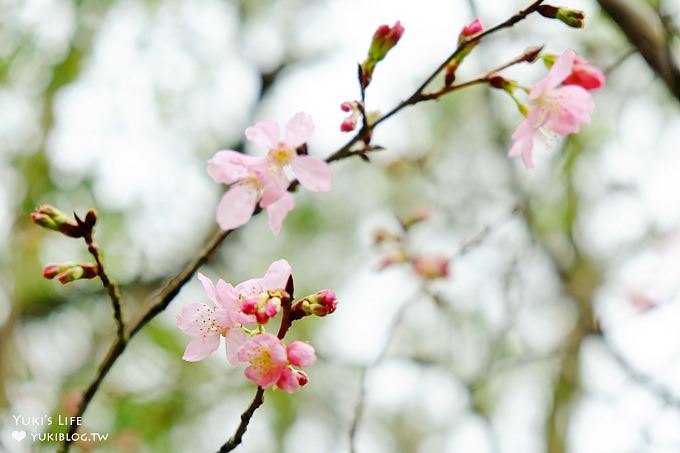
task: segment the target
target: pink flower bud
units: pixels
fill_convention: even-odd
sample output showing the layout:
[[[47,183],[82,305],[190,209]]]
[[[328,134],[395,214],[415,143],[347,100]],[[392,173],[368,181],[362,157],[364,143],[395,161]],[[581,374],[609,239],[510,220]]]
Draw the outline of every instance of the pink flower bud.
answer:
[[[606,79],[605,73],[598,68],[590,64],[587,60],[577,57],[576,56],[571,75],[565,79],[563,83],[566,85],[578,85],[588,90],[595,90],[604,86]]]
[[[254,299],[245,299],[241,304],[241,310],[245,313],[251,315],[255,314],[257,309],[257,301]]]
[[[43,277],[47,279],[53,279],[59,274],[66,271],[74,264],[72,263],[54,263],[48,265],[44,267],[43,272]]]
[[[268,300],[265,306],[264,313],[270,318],[276,316],[276,315],[279,311],[281,307],[281,299],[277,297]]]
[[[301,366],[301,367],[313,365],[316,360],[315,350],[310,344],[300,341],[294,341],[288,345],[287,349],[288,359],[291,364],[297,366]]]
[[[412,263],[413,267],[419,276],[425,279],[447,278],[449,274],[449,261],[446,257],[430,256],[424,257],[422,256],[413,258]]]
[[[305,385],[309,382],[309,378],[307,374],[303,371],[299,370],[294,370],[295,375],[298,381],[299,386],[303,386]]]
[[[476,19],[469,24],[463,27],[460,33],[460,37],[467,37],[472,36],[482,31],[483,31],[483,23],[478,19]]]
[[[340,126],[340,131],[343,132],[350,132],[356,129],[357,124],[355,119],[352,117],[346,117],[342,122]]]
[[[390,50],[398,43],[404,32],[404,28],[398,20],[393,26],[382,25],[376,30],[373,36],[366,60],[362,64],[360,74],[362,88],[365,89],[371,81],[373,71],[376,64],[384,58]]]
[[[354,107],[352,102],[343,102],[340,107],[344,112],[349,112],[354,110]]]

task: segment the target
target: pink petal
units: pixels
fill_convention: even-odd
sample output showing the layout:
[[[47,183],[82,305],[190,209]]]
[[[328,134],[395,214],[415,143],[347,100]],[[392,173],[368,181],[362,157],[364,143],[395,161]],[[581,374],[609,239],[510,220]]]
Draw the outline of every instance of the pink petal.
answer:
[[[217,152],[214,157],[208,161],[207,171],[216,183],[232,184],[245,177],[250,173],[250,168],[262,166],[266,162],[266,158],[250,156],[235,151],[228,150]]]
[[[183,358],[185,361],[194,362],[202,360],[207,357],[219,347],[220,334],[215,333],[197,337],[187,345]]]
[[[253,186],[249,184],[240,184],[233,187],[224,195],[217,208],[216,219],[218,223],[223,230],[232,230],[248,222],[252,216],[257,202],[257,189]]]
[[[279,200],[281,197],[287,190],[290,184],[290,182],[283,171],[278,170],[267,174],[261,178],[263,189],[262,196],[259,203],[261,207],[265,208]]]
[[[246,341],[248,337],[244,331],[240,328],[230,328],[226,335],[225,340],[226,352],[228,361],[231,365],[235,365],[239,362],[238,357],[238,352],[240,348]]]
[[[576,54],[572,49],[566,49],[553,65],[545,78],[534,85],[530,94],[530,99],[535,99],[542,95],[546,92],[555,88],[561,84],[572,72],[573,67]]]
[[[309,140],[313,134],[315,129],[311,116],[303,112],[299,112],[292,117],[285,126],[285,143],[294,148],[298,147]]]
[[[263,280],[265,289],[269,290],[280,289],[285,289],[287,283],[292,271],[290,264],[284,259],[276,261],[270,265],[265,274]]]
[[[240,283],[235,287],[235,291],[239,298],[244,299],[251,298],[256,296],[260,293],[265,290],[263,280],[262,278],[253,278]]]
[[[309,190],[316,192],[326,192],[331,190],[332,186],[332,173],[329,165],[324,161],[315,157],[309,156],[298,156],[293,159],[291,164],[294,171],[295,175],[303,186]]]
[[[293,341],[287,348],[288,360],[294,365],[302,367],[311,365],[315,363],[316,359],[315,351],[313,347],[307,343],[300,341]]]
[[[589,123],[594,106],[594,102],[590,93],[582,87],[577,85],[568,85],[552,91],[550,95],[559,100],[559,106],[555,111],[551,111],[546,126],[551,130],[562,136],[578,132],[581,125]]]
[[[216,294],[215,287],[210,279],[203,274],[199,272],[197,276],[201,283],[206,294],[210,300],[216,303]]]
[[[277,386],[283,390],[289,393],[293,393],[300,386],[297,377],[294,373],[290,368],[286,367],[281,372],[278,380],[276,383]]]
[[[267,388],[271,386],[277,382],[283,369],[282,367],[273,367],[266,370],[266,372],[253,365],[246,368],[244,373],[247,378],[259,386],[263,388]]]
[[[269,225],[274,234],[278,235],[282,227],[283,222],[288,214],[294,207],[294,198],[290,193],[286,192],[276,202],[266,207],[269,218]]]
[[[525,166],[529,169],[533,168],[533,164],[532,155],[535,129],[533,128],[529,119],[527,119],[520,124],[513,134],[512,139],[513,137],[514,142],[508,153],[508,157],[514,157],[521,154]]]
[[[219,279],[215,287],[215,294],[216,298],[215,303],[222,308],[230,312],[239,309],[236,292],[234,288],[230,283],[226,283],[223,279]]]
[[[278,146],[280,134],[279,131],[279,127],[277,123],[273,121],[261,121],[246,129],[245,134],[248,140],[254,143],[272,150]]]
[[[179,329],[188,335],[195,336],[202,335],[205,331],[206,322],[209,322],[213,317],[213,313],[214,309],[208,305],[204,304],[189,304],[182,307],[176,318],[176,323]]]

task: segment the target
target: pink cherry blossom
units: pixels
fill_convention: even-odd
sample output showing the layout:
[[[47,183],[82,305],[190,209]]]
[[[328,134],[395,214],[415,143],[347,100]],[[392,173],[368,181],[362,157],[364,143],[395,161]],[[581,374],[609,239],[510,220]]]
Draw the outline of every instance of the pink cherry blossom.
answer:
[[[240,347],[237,354],[238,360],[251,363],[245,370],[245,376],[254,383],[263,388],[267,388],[273,385],[280,379],[281,375],[288,365],[288,360],[285,347],[279,339],[274,335],[267,333],[262,333],[251,338]]]
[[[417,256],[412,259],[412,265],[417,274],[424,279],[429,279],[446,278],[449,274],[449,258],[440,256]]]
[[[233,287],[220,279],[216,285],[207,277],[199,273],[198,276],[208,297],[216,305],[200,304],[190,304],[182,308],[177,316],[177,326],[185,333],[196,338],[187,345],[183,358],[187,361],[202,361],[218,348],[221,336],[225,337],[228,362],[232,364],[237,363],[236,352],[246,339],[245,332],[241,329],[241,325],[254,323],[254,317],[242,313]]]
[[[534,166],[532,157],[534,142],[537,133],[565,136],[579,131],[581,125],[589,123],[591,114],[594,108],[593,99],[586,89],[577,85],[560,86],[572,72],[576,55],[574,51],[568,49],[560,56],[544,79],[535,84],[532,88],[529,96],[533,106],[528,113],[527,117],[518,127],[512,135],[514,142],[507,154],[511,157],[521,155],[524,165],[530,169]]]
[[[572,69],[572,73],[562,82],[566,85],[578,85],[588,90],[596,90],[601,88],[605,85],[606,77],[602,70],[590,64],[588,60],[583,59],[577,56],[574,60],[574,64]]]
[[[268,173],[281,181],[277,188],[282,193],[288,188],[288,180],[283,172],[284,168],[290,166],[302,185],[309,190],[316,192],[330,191],[332,184],[332,175],[329,165],[322,160],[315,157],[297,154],[296,149],[309,140],[314,132],[314,125],[310,116],[300,111],[292,117],[285,126],[285,138],[280,141],[279,125],[272,121],[261,121],[245,130],[246,136],[250,141],[267,148],[268,152],[266,158],[269,164]],[[277,201],[279,197],[275,197]]]
[[[307,374],[292,367],[312,365],[316,359],[314,349],[307,343],[296,341],[286,347],[278,337],[268,333],[262,333],[252,337],[242,345],[237,354],[240,361],[250,363],[245,372],[245,377],[264,389],[274,385],[290,393],[294,392],[299,386],[304,385],[308,382]]]
[[[305,155],[299,155],[296,149],[305,143],[313,134],[314,126],[309,115],[299,112],[285,126],[285,140],[279,141],[279,125],[272,121],[262,121],[246,129],[246,136],[250,141],[268,148],[267,156],[258,157],[248,156],[231,150],[219,151],[208,163],[208,172],[216,182],[231,185],[218,205],[216,217],[218,223],[223,230],[235,229],[249,221],[258,205],[267,210],[270,227],[274,233],[278,234],[287,215],[294,207],[294,200],[288,189],[290,182],[283,169],[290,166],[304,188],[318,192],[331,190],[332,181],[331,170],[327,163],[320,159]]]
[[[282,259],[271,264],[262,278],[257,278],[248,280],[237,285],[234,289],[235,295],[240,304],[243,312],[254,316],[258,323],[265,324],[280,311],[281,304],[281,300],[277,297],[270,296],[269,292],[276,290],[284,290],[291,275],[292,270],[290,265],[286,260]]]

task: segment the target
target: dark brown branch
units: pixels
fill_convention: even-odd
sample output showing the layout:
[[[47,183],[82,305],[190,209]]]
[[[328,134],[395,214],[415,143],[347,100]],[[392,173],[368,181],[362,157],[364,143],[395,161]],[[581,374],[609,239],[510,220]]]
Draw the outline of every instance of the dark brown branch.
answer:
[[[662,79],[669,90],[680,103],[680,65],[672,53],[671,38],[661,19],[651,6],[645,2],[637,0],[598,0],[601,7],[608,14],[639,52],[653,71]]]
[[[242,438],[246,431],[250,421],[255,411],[263,404],[264,398],[264,389],[258,386],[255,396],[250,405],[241,416],[241,421],[234,435],[220,448],[219,453],[225,453],[233,450],[242,442]]]
[[[93,232],[91,229],[83,236],[87,245],[89,253],[93,256],[97,265],[97,274],[100,279],[110,298],[114,314],[114,318],[117,326],[117,337],[119,342],[125,343],[126,339],[125,332],[125,326],[122,313],[121,304],[121,294],[119,288],[115,282],[111,280],[106,271],[101,256],[98,244],[93,241]]]

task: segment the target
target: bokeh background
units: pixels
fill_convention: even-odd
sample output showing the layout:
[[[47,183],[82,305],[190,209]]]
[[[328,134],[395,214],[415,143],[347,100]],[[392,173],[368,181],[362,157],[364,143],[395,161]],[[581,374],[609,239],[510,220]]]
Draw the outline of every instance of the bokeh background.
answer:
[[[537,43],[556,53],[570,47],[609,71],[607,88],[597,92],[594,119],[578,136],[550,143],[536,154],[537,168],[530,172],[505,156],[512,131],[521,118],[508,96],[478,86],[402,112],[377,129],[373,142],[386,147],[368,163],[353,158],[333,165],[335,188],[329,195],[301,192],[280,236],[273,237],[262,215],[228,238],[201,272],[233,282],[261,275],[271,262],[284,256],[293,266],[298,297],[322,288],[334,288],[341,302],[335,315],[298,322],[290,334],[314,343],[321,359],[309,370],[311,382],[298,393],[268,392],[264,406],[256,413],[239,452],[282,453],[345,452],[365,369],[365,410],[355,436],[357,452],[592,453],[676,453],[680,451],[680,119],[677,100],[596,1],[569,0],[562,3],[587,11],[587,27],[578,31],[537,15],[484,41],[460,68],[459,79],[476,76]],[[368,109],[385,111],[404,98],[452,51],[459,29],[477,15],[487,26],[506,19],[528,2],[480,0],[248,0],[103,0],[2,0],[0,14],[0,451],[54,451],[56,444],[13,441],[14,416],[69,414],[115,334],[109,301],[96,280],[63,286],[40,277],[46,263],[88,259],[84,244],[32,226],[28,213],[43,202],[69,211],[99,210],[97,236],[111,274],[122,286],[126,320],[143,310],[144,301],[196,254],[215,228],[214,210],[223,190],[206,175],[206,162],[217,149],[242,148],[243,129],[259,118],[284,122],[298,110],[311,113],[317,128],[309,153],[324,158],[349,138],[339,132],[341,102],[357,98],[356,68],[377,25],[402,20],[407,33],[377,70],[368,92]],[[110,433],[108,441],[76,445],[74,451],[129,452],[213,452],[232,434],[255,389],[239,369],[229,368],[222,352],[193,365],[180,359],[188,339],[173,324],[180,306],[206,300],[195,278],[168,307],[129,344],[85,415],[84,431]],[[422,208],[430,209],[431,219],[411,229],[412,250],[452,257],[450,278],[428,285],[426,292],[408,265],[378,271],[381,252],[371,242],[376,228],[398,229],[395,218]],[[641,30],[660,14],[667,27],[669,56],[678,50],[673,23],[680,23],[680,2],[630,0],[653,14],[638,17]],[[523,83],[532,83],[546,72],[540,63],[507,71]],[[31,426],[28,433],[59,431],[56,426]],[[384,360],[373,362],[389,340]],[[245,152],[264,152],[246,144]]]

